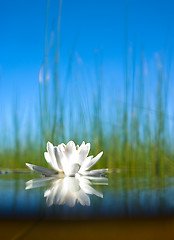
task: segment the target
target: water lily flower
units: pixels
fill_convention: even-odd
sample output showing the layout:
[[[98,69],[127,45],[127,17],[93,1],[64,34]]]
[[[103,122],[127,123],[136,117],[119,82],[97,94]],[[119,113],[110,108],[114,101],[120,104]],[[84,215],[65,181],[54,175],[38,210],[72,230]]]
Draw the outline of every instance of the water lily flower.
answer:
[[[101,157],[103,153],[104,152],[100,152],[96,157],[90,156],[88,156],[90,149],[90,143],[85,144],[84,140],[81,145],[76,146],[74,142],[73,141],[69,141],[66,146],[64,143],[57,145],[59,146],[53,146],[49,141],[47,144],[47,152],[44,153],[45,158],[47,162],[51,167],[54,170],[50,170],[46,168],[27,163],[26,164],[29,168],[42,174],[46,176],[50,176],[58,174],[63,173],[67,176],[71,177],[78,173],[79,174],[85,176],[99,176],[104,173],[108,171],[108,169],[106,169],[92,170],[88,171]]]
[[[103,198],[103,194],[92,187],[92,184],[99,185],[108,185],[107,180],[109,179],[102,177],[88,177],[77,174],[76,175],[75,177],[67,177],[67,176],[63,178],[51,177],[47,177],[38,179],[34,179],[27,182],[26,183],[26,190],[41,187],[47,185],[47,182],[51,181],[50,183],[51,187],[48,188],[44,193],[44,197],[46,198],[46,202],[48,206],[50,206],[54,204],[57,205],[64,205],[64,204],[70,207],[74,207],[77,201],[78,202],[84,206],[90,206],[90,197],[87,195],[94,195],[98,197]]]

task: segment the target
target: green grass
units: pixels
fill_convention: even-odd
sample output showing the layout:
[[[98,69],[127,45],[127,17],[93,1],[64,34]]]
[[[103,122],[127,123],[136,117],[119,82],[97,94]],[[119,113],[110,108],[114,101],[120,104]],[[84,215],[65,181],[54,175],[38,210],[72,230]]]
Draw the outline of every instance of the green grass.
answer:
[[[91,154],[95,155],[99,152],[103,150],[104,154],[97,166],[102,167],[130,169],[140,168],[145,169],[149,169],[157,174],[162,174],[166,171],[173,171],[174,155],[172,149],[172,136],[169,135],[169,118],[166,111],[167,107],[163,105],[166,101],[163,93],[165,88],[163,81],[162,74],[158,71],[155,102],[155,111],[152,112],[145,103],[143,96],[145,93],[145,89],[140,89],[136,97],[141,107],[136,107],[137,104],[129,105],[129,97],[122,102],[126,103],[121,106],[116,102],[108,106],[107,112],[113,115],[107,116],[103,108],[105,99],[102,96],[103,93],[100,87],[102,80],[100,77],[96,82],[96,91],[91,102],[89,108],[85,105],[80,97],[76,101],[70,102],[67,110],[64,104],[64,99],[61,92],[60,81],[57,74],[55,73],[52,85],[54,89],[50,89],[49,83],[45,80],[40,84],[40,109],[35,120],[38,129],[33,136],[32,124],[28,122],[27,127],[28,131],[21,136],[20,133],[20,119],[18,115],[17,106],[14,106],[13,118],[14,136],[12,145],[1,146],[1,168],[25,168],[25,162],[29,162],[46,166],[46,162],[44,160],[43,153],[46,149],[46,142],[49,141],[57,145],[62,142],[66,142],[71,139],[79,145],[83,139],[87,142],[91,142]],[[144,79],[140,79],[141,83],[145,85]],[[127,89],[126,94],[131,94]],[[106,124],[105,119],[109,119]]]
[[[8,125],[3,124],[3,119],[1,119],[0,156],[0,163],[2,168],[25,168],[25,162],[29,162],[46,166],[46,161],[44,161],[43,153],[46,149],[46,142],[49,141],[56,145],[62,142],[67,142],[73,139],[78,145],[83,141],[91,143],[91,154],[95,155],[101,151],[104,151],[104,155],[97,165],[99,167],[131,169],[139,168],[148,169],[156,174],[162,174],[166,171],[172,172],[174,167],[173,135],[171,132],[172,126],[170,117],[168,111],[168,78],[169,74],[162,63],[156,70],[156,78],[152,81],[157,84],[153,91],[153,97],[149,97],[149,90],[144,72],[145,59],[143,50],[138,64],[135,60],[136,57],[133,48],[133,54],[129,57],[127,42],[125,45],[125,78],[123,82],[124,96],[121,101],[113,99],[109,103],[110,94],[109,90],[102,85],[106,82],[103,72],[104,67],[102,63],[102,57],[98,54],[96,64],[96,81],[90,90],[90,76],[83,74],[80,82],[76,77],[76,73],[74,69],[80,71],[78,64],[74,65],[73,58],[76,51],[72,51],[69,60],[65,87],[62,83],[59,62],[60,18],[60,12],[58,19],[57,38],[55,50],[55,55],[51,60],[54,64],[49,69],[49,52],[47,30],[46,25],[45,44],[45,55],[43,63],[43,77],[42,82],[38,81],[39,87],[39,96],[38,103],[33,120],[29,115],[25,133],[20,134],[21,120],[17,102],[13,107],[12,117],[13,121],[13,133],[8,132]],[[48,72],[52,72],[51,79],[47,80]],[[139,69],[139,75],[135,74],[137,66]],[[33,122],[37,127],[33,128]],[[61,0],[60,2],[60,11],[61,13]]]

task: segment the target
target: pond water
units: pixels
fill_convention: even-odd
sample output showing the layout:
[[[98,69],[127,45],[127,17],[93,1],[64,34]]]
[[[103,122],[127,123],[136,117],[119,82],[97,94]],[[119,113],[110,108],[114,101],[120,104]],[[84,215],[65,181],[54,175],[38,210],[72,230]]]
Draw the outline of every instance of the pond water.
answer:
[[[93,179],[89,179],[81,177],[72,178],[54,177],[46,178],[42,177],[38,174],[28,173],[18,173],[0,174],[0,219],[9,218],[25,218],[30,219],[42,217],[48,219],[56,218],[57,219],[94,219],[148,217],[161,217],[174,215],[174,177],[168,176],[155,176],[139,171],[133,173],[129,171],[124,171],[122,172],[109,174],[105,177]]]

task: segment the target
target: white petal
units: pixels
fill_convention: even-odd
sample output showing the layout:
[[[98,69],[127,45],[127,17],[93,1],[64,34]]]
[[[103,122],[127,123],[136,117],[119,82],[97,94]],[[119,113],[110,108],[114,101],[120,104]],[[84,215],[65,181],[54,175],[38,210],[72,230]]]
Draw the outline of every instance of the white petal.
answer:
[[[66,145],[64,143],[62,143],[58,145],[58,147],[62,147],[65,151]]]
[[[76,150],[75,143],[73,141],[69,141],[66,146],[66,151],[67,153],[71,153],[75,151]]]
[[[67,160],[64,148],[63,147],[59,145],[57,148],[57,149],[61,163],[61,165],[63,165],[64,161],[68,161]],[[62,167],[63,167],[64,166],[62,166]]]
[[[55,169],[53,164],[52,163],[51,158],[48,152],[44,152],[44,156],[48,164],[54,169]]]
[[[34,188],[38,188],[44,186],[50,181],[55,179],[55,177],[42,177],[44,178],[34,179],[30,180],[26,182],[26,188],[25,188],[26,190]]]
[[[30,168],[32,170],[40,173],[46,176],[50,176],[58,174],[57,173],[57,171],[52,170],[39,166],[34,165],[32,164],[26,163],[26,166]]]
[[[85,171],[89,169],[94,165],[95,165],[98,160],[100,159],[103,154],[103,152],[100,152],[97,156],[93,158],[91,157],[87,157],[82,164],[81,168],[80,168],[79,172],[81,172]]]
[[[64,182],[66,186],[70,191],[74,192],[78,192],[80,190],[79,181],[76,177],[65,177],[64,180]]]
[[[80,168],[79,173],[83,172],[87,170],[88,170],[88,166],[91,161],[92,161],[93,157],[94,156],[88,156],[82,163]]]
[[[47,150],[50,156],[50,161],[51,159],[52,165],[53,165],[55,170],[60,171],[62,170],[60,169],[59,169],[56,159],[54,151],[54,149],[53,145],[49,142],[47,144]]]
[[[85,144],[87,145],[80,146],[79,150],[78,151],[78,160],[80,165],[82,165],[83,162],[87,157],[89,153],[90,149],[90,143]]]
[[[85,142],[83,140],[82,143],[79,148],[83,147],[85,144]]]
[[[67,160],[72,162],[73,160],[73,156],[76,152],[76,147],[74,142],[73,141],[69,141],[66,146],[65,153]]]
[[[46,190],[44,194],[44,197],[46,197],[46,202],[48,206],[52,206],[51,205],[56,203],[56,198],[58,193],[59,194],[61,188],[62,180],[62,179],[57,180],[59,181],[55,181],[50,189]]]
[[[68,177],[64,177],[66,178],[62,179],[61,185],[57,192],[56,196],[55,197],[55,203],[59,205],[66,204],[70,207],[73,207],[75,205],[76,199],[75,195],[72,189],[70,188],[73,186],[74,182],[73,179],[75,178]]]
[[[77,164],[68,165],[64,170],[66,176],[71,176],[71,177],[75,176],[75,175],[78,171],[80,166],[78,165],[80,164],[75,163]]]
[[[62,162],[61,155],[58,147],[54,147],[54,152],[56,159],[58,165],[59,171],[63,171]]]
[[[85,193],[98,196],[98,197],[103,198],[103,194],[100,192],[96,190],[89,185],[85,184],[82,185],[81,183],[80,186]]]
[[[80,174],[84,175],[85,176],[98,176],[98,177],[102,174],[108,172],[108,169],[100,169],[98,170],[94,170],[81,172]]]
[[[100,176],[90,176],[84,175],[86,176],[82,175],[81,176],[81,177],[85,178],[91,181],[93,185],[108,185],[108,178]]]
[[[64,172],[64,173],[68,171],[69,171],[70,166],[71,168],[72,161],[68,161],[65,151],[61,148],[63,147],[57,147],[59,156],[60,158],[61,165],[62,169]]]
[[[74,193],[75,192],[68,191],[65,197],[63,202],[61,203],[64,204],[65,204],[70,207],[74,207],[74,206],[76,202],[76,197]]]
[[[63,197],[64,199],[64,194],[66,194],[64,190],[65,190],[63,187],[63,180],[62,178],[60,183],[58,183],[60,185],[57,185],[57,183],[56,182],[54,187],[53,185],[53,189],[52,187],[51,191],[54,191],[54,203],[60,205],[62,200]],[[56,192],[55,190],[56,188]]]
[[[90,185],[91,183],[91,182],[88,178],[88,177],[80,175],[81,174],[76,174],[76,176],[75,176],[78,180],[79,181],[79,185]]]
[[[84,205],[89,206],[90,206],[90,200],[89,196],[85,193],[84,192],[82,189],[78,192],[77,197],[77,198],[81,205],[86,206]]]
[[[44,197],[48,197],[50,194],[51,190],[49,189],[47,189],[44,193]]]

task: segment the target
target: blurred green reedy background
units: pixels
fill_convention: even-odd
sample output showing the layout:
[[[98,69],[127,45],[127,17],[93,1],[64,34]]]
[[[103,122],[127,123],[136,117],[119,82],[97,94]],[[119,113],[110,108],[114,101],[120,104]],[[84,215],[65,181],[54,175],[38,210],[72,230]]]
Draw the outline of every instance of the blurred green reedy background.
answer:
[[[173,133],[173,120],[168,111],[168,91],[170,72],[170,63],[165,67],[165,62],[167,58],[165,54],[157,62],[154,95],[153,100],[149,95],[147,86],[147,82],[144,76],[145,54],[143,47],[138,67],[140,70],[138,76],[135,74],[136,64],[135,62],[136,54],[133,47],[131,55],[129,52],[127,37],[125,35],[125,53],[124,80],[122,84],[124,85],[124,96],[122,101],[111,100],[110,102],[106,99],[110,97],[109,89],[105,88],[104,69],[100,52],[96,56],[95,76],[96,80],[94,84],[90,86],[90,76],[83,74],[80,84],[73,71],[73,58],[75,54],[74,48],[70,54],[67,72],[67,83],[63,86],[59,67],[61,6],[61,2],[58,16],[57,33],[54,56],[50,56],[53,62],[51,70],[49,66],[49,51],[48,44],[47,23],[45,29],[45,51],[42,69],[42,78],[38,81],[39,87],[39,95],[38,104],[35,108],[35,118],[28,117],[28,121],[25,125],[25,132],[20,135],[21,120],[21,116],[18,110],[18,98],[14,102],[12,115],[13,135],[13,140],[8,145],[8,138],[10,134],[8,131],[8,124],[1,118],[1,146],[0,151],[1,167],[14,169],[19,168],[26,168],[25,162],[29,162],[37,165],[47,166],[43,153],[46,151],[46,142],[49,141],[56,145],[71,140],[80,145],[83,140],[91,143],[91,149],[90,154],[95,155],[104,150],[104,154],[95,167],[110,168],[132,169],[139,168],[153,172],[156,174],[163,174],[165,171],[172,172],[174,168]],[[51,79],[48,80],[48,76],[51,71]],[[49,18],[48,12],[46,17]]]

